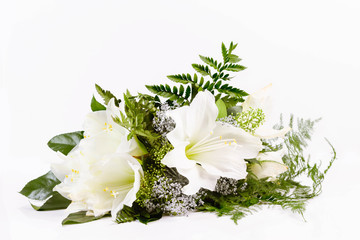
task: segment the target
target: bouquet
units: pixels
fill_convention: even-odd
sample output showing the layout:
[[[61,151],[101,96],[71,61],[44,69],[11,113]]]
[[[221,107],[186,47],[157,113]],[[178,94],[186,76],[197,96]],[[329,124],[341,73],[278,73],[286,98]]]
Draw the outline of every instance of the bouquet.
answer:
[[[137,220],[145,224],[158,219],[165,215],[185,215],[190,211],[210,211],[221,215],[229,215],[235,222],[262,205],[277,205],[303,215],[307,201],[320,194],[324,176],[336,158],[336,152],[332,145],[328,142],[332,152],[332,156],[327,167],[321,168],[319,163],[312,163],[304,153],[312,134],[314,125],[318,120],[295,119],[292,115],[287,122],[281,116],[279,123],[273,127],[269,121],[271,102],[271,84],[250,95],[243,90],[230,85],[231,73],[241,71],[246,68],[238,63],[242,60],[233,53],[237,46],[232,41],[227,48],[223,42],[221,47],[222,61],[200,55],[203,64],[192,64],[196,74],[181,74],[166,76],[178,86],[162,85],[147,85],[146,87],[152,94],[139,93],[133,96],[128,90],[120,98],[96,85],[97,92],[102,99],[102,103],[93,96],[91,103],[91,111],[86,117],[81,131],[66,133],[54,137],[48,142],[48,146],[57,153],[59,161],[51,164],[51,170],[44,175],[27,183],[20,193],[29,199],[32,207],[38,211],[61,209],[67,209],[70,214],[61,224],[73,224],[87,222],[110,216],[117,224]],[[310,179],[311,183],[307,185],[300,182],[299,177]]]

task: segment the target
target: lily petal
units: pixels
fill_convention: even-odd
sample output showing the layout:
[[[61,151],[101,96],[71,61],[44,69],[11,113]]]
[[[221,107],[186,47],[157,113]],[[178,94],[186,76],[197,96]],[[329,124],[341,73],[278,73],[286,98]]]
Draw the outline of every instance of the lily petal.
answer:
[[[272,89],[272,84],[269,84],[269,85],[248,96],[245,101],[242,105],[243,109],[243,111],[247,111],[251,108],[255,109],[259,108],[262,109],[265,114],[266,117],[270,116],[271,112],[272,101],[271,100],[270,93]]]
[[[185,106],[171,111],[167,114],[175,121],[176,125],[175,129],[166,135],[172,144],[176,144],[177,139],[181,139],[195,142],[198,141],[208,134],[215,126],[215,121],[217,117],[218,113],[218,109],[215,104],[215,99],[213,95],[208,91],[204,91],[197,94],[195,98],[192,102],[190,106]]]
[[[191,195],[195,194],[201,188],[211,189],[215,189],[216,184],[219,177],[215,175],[210,174],[204,170],[201,166],[197,165],[190,169],[178,169],[179,173],[184,176],[189,180],[189,184],[183,187],[182,189],[184,194]]]
[[[114,202],[113,203],[111,213],[113,220],[115,220],[117,216],[117,213],[122,209],[124,205],[131,207],[133,203],[136,199],[136,195],[140,188],[141,180],[143,176],[143,171],[138,161],[137,161],[133,158],[129,159],[128,160],[128,164],[132,169],[134,173],[134,181],[131,189],[123,198],[121,197],[116,198]]]
[[[187,156],[186,157],[186,153],[185,149],[189,142],[182,142],[173,149],[172,151],[168,152],[162,160],[162,163],[168,166],[169,167],[176,167],[178,170],[183,169],[190,169],[196,166],[196,162],[194,161],[189,160]]]
[[[239,153],[241,158],[246,159],[251,158],[255,158],[262,149],[263,148],[261,140],[257,137],[253,136],[242,129],[241,128],[233,127],[232,125],[223,123],[217,122],[216,127],[213,132],[214,137],[215,136],[221,136],[222,139],[228,139],[228,141],[235,141],[236,146],[240,153]]]
[[[268,139],[280,137],[280,138],[284,138],[286,134],[287,133],[292,130],[291,129],[290,127],[286,127],[280,130],[277,130],[267,126],[263,125],[264,126],[261,126],[257,129],[256,130],[254,135],[262,139]]]

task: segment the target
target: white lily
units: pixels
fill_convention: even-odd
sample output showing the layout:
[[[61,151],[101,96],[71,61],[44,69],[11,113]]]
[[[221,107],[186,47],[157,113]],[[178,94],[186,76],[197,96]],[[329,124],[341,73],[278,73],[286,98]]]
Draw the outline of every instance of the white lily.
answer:
[[[286,171],[287,171],[288,167],[284,164],[282,160],[282,156],[284,155],[284,150],[280,150],[275,152],[270,152],[260,153],[257,157],[256,159],[261,163],[259,164],[251,164],[250,167],[252,173],[259,179],[269,177],[269,180],[275,180],[278,175]]]
[[[131,206],[133,201],[136,199],[136,194],[140,187],[140,181],[142,174],[142,170],[141,166],[133,156],[142,153],[134,140],[128,142],[126,138],[128,131],[113,121],[113,116],[119,113],[119,109],[114,105],[114,99],[109,101],[106,111],[100,111],[89,113],[86,117],[84,125],[84,137],[76,147],[66,156],[60,153],[59,154],[64,161],[58,164],[52,164],[52,171],[55,175],[62,183],[57,186],[53,189],[72,201],[68,209],[72,211],[86,210],[98,217],[110,211],[114,219],[118,211],[122,208],[124,204]]]
[[[262,109],[265,115],[265,121],[263,125],[256,129],[254,135],[262,139],[269,139],[279,137],[284,137],[287,132],[291,130],[291,128],[287,127],[280,130],[273,129],[268,120],[271,113],[272,101],[270,96],[270,92],[272,88],[272,84],[271,84],[250,95],[246,99],[242,105],[243,111],[247,111],[251,108],[254,109],[258,109],[258,108]]]
[[[224,124],[216,121],[218,111],[214,97],[210,92],[207,91],[198,93],[190,105],[173,110],[167,114],[174,119],[176,126],[174,130],[167,134],[167,138],[175,148],[163,158],[162,163],[170,167],[176,167],[179,173],[189,179],[189,184],[182,189],[185,194],[195,194],[201,187],[214,190],[217,180],[220,176],[238,179],[243,179],[247,175],[245,158],[255,158],[258,154],[262,147],[260,139],[255,137],[241,129],[228,124]]]

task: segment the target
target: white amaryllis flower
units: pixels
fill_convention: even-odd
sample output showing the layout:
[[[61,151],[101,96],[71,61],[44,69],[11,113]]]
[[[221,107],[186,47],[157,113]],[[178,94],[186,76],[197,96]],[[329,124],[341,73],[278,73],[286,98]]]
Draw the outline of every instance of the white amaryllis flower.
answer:
[[[260,153],[257,157],[256,159],[261,163],[259,164],[251,164],[250,167],[251,172],[259,179],[269,177],[269,180],[275,180],[278,175],[286,171],[287,171],[288,167],[283,163],[282,158],[284,154],[284,150],[280,150],[275,152],[270,152]]]
[[[88,114],[84,124],[84,137],[76,147],[66,156],[60,153],[59,154],[64,161],[57,164],[52,164],[52,172],[62,182],[53,189],[72,201],[68,208],[71,211],[75,211],[86,210],[90,214],[97,216],[103,215],[110,211],[114,219],[118,211],[121,210],[124,204],[130,207],[136,198],[136,194],[140,187],[140,183],[143,171],[138,161],[133,155],[142,154],[135,141],[127,141],[126,137],[129,132],[114,122],[112,118],[113,114],[118,114],[119,110],[115,105],[112,99],[108,105],[106,111],[99,111]]]
[[[88,157],[96,160],[103,155],[116,152],[128,152],[134,156],[139,156],[144,154],[134,139],[127,141],[127,136],[129,133],[129,131],[118,124],[114,122],[113,117],[119,117],[120,113],[120,108],[115,106],[114,98],[109,101],[109,102],[105,111],[99,111],[88,113],[85,119],[83,127],[84,131],[84,138],[80,144],[80,148],[84,145],[86,145]]]
[[[84,159],[80,157],[73,157],[77,154],[76,149],[69,157],[63,156],[65,162],[61,165],[53,165],[52,169],[56,177],[63,182],[54,188],[54,191],[58,191],[61,195],[73,201],[68,208],[71,212],[84,210],[96,216],[102,216],[110,211],[114,220],[118,211],[122,209],[124,205],[131,206],[136,199],[136,194],[140,187],[140,183],[143,172],[141,166],[137,160],[127,153],[117,153],[104,156],[100,161],[90,164]]]
[[[269,139],[279,137],[284,137],[287,132],[291,130],[291,128],[287,127],[280,130],[273,129],[268,120],[269,120],[271,113],[272,101],[270,96],[270,92],[272,88],[272,84],[269,85],[252,94],[248,96],[242,105],[242,111],[247,111],[252,108],[253,109],[262,109],[265,115],[265,120],[263,125],[256,129],[254,135],[262,139]]]
[[[190,106],[184,106],[169,112],[168,115],[175,121],[176,125],[175,129],[166,135],[174,148],[163,158],[162,163],[170,167],[176,167],[179,173],[184,176],[189,180],[189,184],[182,189],[185,194],[195,194],[201,187],[214,190],[217,180],[220,176],[238,179],[243,179],[247,175],[245,158],[255,158],[262,148],[262,144],[259,138],[253,136],[241,129],[228,124],[221,123],[216,121],[218,114],[218,109],[216,105],[214,96],[208,90],[197,94]]]

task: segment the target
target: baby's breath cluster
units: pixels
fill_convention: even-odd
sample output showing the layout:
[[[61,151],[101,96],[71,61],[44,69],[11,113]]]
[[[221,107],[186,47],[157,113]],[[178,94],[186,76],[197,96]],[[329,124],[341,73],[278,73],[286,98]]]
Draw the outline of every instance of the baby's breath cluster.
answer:
[[[182,185],[166,177],[158,176],[158,179],[154,183],[151,194],[150,198],[144,201],[144,206],[149,213],[161,210],[164,214],[173,215],[183,215],[187,214],[190,210],[194,210],[197,206],[202,204],[202,201],[200,199],[200,195],[186,195],[181,192]]]
[[[223,195],[232,195],[230,194],[236,195],[237,193],[237,186],[238,180],[230,178],[222,177],[220,177],[217,181],[217,183],[215,187],[215,192],[217,192]]]
[[[156,113],[156,115],[153,119],[153,126],[155,131],[161,134],[164,136],[175,128],[175,123],[173,119],[167,116],[166,117],[166,112],[174,108],[167,103],[165,103],[161,105],[160,110],[159,109]],[[176,101],[175,104],[177,104]]]

